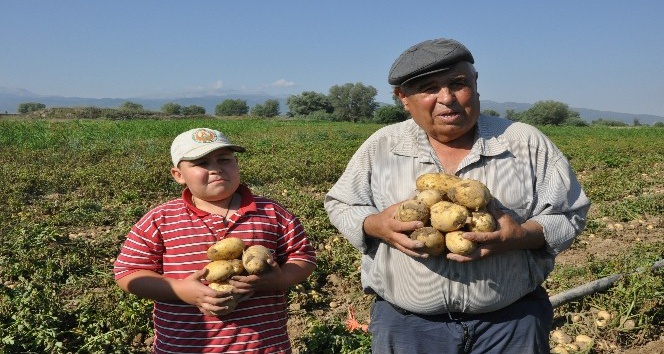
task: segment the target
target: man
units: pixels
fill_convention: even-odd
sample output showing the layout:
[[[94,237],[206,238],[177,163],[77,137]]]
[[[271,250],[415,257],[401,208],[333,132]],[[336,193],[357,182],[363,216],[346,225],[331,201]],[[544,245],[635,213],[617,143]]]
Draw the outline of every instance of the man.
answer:
[[[585,226],[585,217],[590,204],[566,159],[551,141],[534,127],[500,118],[481,115],[474,58],[464,45],[452,39],[437,39],[422,42],[408,49],[399,56],[390,69],[388,81],[413,119],[381,128],[365,141],[351,159],[345,171],[326,196],[325,206],[331,221],[362,254],[362,286],[366,292],[377,294],[371,313],[372,351],[378,353],[549,353],[548,341],[553,313],[547,294],[540,285],[553,269],[555,256],[568,247]],[[442,172],[483,182],[495,197],[489,209],[498,222],[498,231],[486,233],[464,233],[464,237],[478,243],[478,250],[467,256],[450,254],[434,257],[423,252],[421,243],[410,239],[407,235],[422,223],[395,221],[394,216],[398,203],[415,196],[415,178],[429,172]]]

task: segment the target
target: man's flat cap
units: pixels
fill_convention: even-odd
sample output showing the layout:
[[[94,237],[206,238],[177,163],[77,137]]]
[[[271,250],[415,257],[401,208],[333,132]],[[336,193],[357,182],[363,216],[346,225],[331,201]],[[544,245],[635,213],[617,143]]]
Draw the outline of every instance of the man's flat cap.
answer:
[[[388,81],[391,85],[399,86],[413,79],[434,73],[447,70],[454,64],[460,61],[466,61],[474,64],[474,58],[468,49],[458,41],[451,39],[440,38],[422,42],[411,47],[402,53],[393,64],[389,72]]]

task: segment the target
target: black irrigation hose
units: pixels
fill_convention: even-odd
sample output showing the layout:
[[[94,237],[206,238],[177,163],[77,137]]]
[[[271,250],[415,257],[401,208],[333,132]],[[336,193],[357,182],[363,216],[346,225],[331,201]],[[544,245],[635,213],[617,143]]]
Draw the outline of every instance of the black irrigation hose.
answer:
[[[577,300],[587,295],[606,290],[608,288],[625,274],[614,274],[571,289],[561,293],[554,295],[549,298],[554,308],[556,308],[567,303]],[[650,271],[652,271],[664,267],[664,260],[659,260],[650,267]],[[635,272],[639,273],[645,270],[642,268],[638,268]]]

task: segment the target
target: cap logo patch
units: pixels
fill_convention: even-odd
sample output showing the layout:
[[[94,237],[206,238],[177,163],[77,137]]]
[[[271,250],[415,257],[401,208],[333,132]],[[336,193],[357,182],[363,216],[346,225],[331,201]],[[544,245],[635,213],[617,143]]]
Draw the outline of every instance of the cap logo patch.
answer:
[[[214,141],[218,139],[215,133],[209,130],[205,129],[201,129],[196,131],[192,134],[192,136],[193,140],[199,143],[209,143]]]

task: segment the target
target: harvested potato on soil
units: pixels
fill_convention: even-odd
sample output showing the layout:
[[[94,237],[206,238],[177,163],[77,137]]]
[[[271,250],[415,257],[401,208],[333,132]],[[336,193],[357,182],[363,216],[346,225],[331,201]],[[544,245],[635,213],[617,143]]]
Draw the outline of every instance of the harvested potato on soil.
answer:
[[[465,224],[469,216],[469,212],[465,207],[446,201],[441,201],[431,206],[430,211],[430,218],[431,226],[442,232],[454,231],[462,228]]]
[[[421,191],[416,195],[415,199],[425,204],[429,208],[434,204],[438,202],[443,200],[445,194],[439,190],[433,189],[427,189]]]
[[[225,315],[233,311],[237,306],[240,295],[236,294],[232,294],[232,299],[224,304],[229,307],[225,310],[215,312],[211,311],[215,316]],[[221,282],[217,283],[210,283],[208,286],[214,290],[223,292],[232,291],[236,287],[226,282]]]
[[[574,343],[578,346],[580,350],[585,350],[593,346],[593,339],[590,337],[586,335],[580,334],[575,337],[575,339]]]
[[[206,265],[205,267],[208,271],[205,279],[209,282],[220,282],[225,280],[229,278],[235,274],[232,262],[229,260],[216,260],[218,261],[213,261]]]
[[[455,203],[472,210],[478,210],[485,207],[491,201],[491,194],[487,187],[482,183],[476,180],[469,179],[465,179],[453,185],[447,192],[448,197]]]
[[[420,191],[428,189],[434,189],[442,191],[444,194],[453,185],[462,180],[459,177],[452,175],[444,173],[426,173],[419,176],[416,180],[416,189]]]
[[[571,337],[563,331],[561,330],[554,330],[551,334],[551,340],[557,343],[563,344],[567,344],[572,342],[573,341]]]
[[[482,210],[470,212],[470,222],[468,225],[468,230],[474,232],[491,232],[496,230],[496,220],[488,211]]]
[[[271,266],[266,262],[270,259],[272,259],[272,255],[269,249],[261,245],[254,245],[247,248],[244,253],[242,257],[242,262],[247,273],[251,275],[255,275],[263,273],[269,270]]]
[[[613,316],[607,311],[602,310],[597,313],[596,316],[595,324],[599,327],[606,327],[609,323]]]
[[[550,353],[553,354],[569,354],[569,351],[562,345],[557,345],[557,346],[551,349]]]
[[[413,231],[410,236],[412,240],[417,240],[423,243],[424,245],[423,251],[433,256],[437,256],[441,254],[445,251],[445,239],[443,234],[439,231],[432,227],[423,227]]]
[[[213,261],[220,260],[227,260],[240,258],[243,252],[245,247],[244,243],[241,239],[233,237],[229,237],[216,242],[215,244],[208,248],[207,254],[209,259]]]
[[[426,204],[420,201],[414,199],[410,199],[405,201],[400,204],[395,215],[395,219],[406,222],[411,221],[420,221],[424,223],[427,223],[429,219],[429,209]]]
[[[467,255],[471,253],[476,250],[477,246],[475,242],[468,240],[462,237],[463,231],[453,231],[445,234],[445,244],[448,250],[453,253],[463,255]]]

